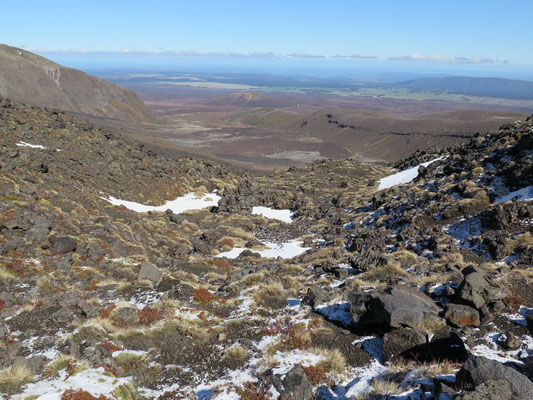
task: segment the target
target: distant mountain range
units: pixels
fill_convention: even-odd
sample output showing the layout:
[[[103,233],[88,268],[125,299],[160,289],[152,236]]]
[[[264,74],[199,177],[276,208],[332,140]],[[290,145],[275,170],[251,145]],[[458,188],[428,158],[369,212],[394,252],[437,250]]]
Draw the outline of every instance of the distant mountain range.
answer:
[[[19,102],[99,117],[138,121],[152,121],[154,117],[150,109],[145,106],[139,96],[134,92],[90,75],[78,70],[64,67],[49,60],[27,51],[18,48],[0,44],[0,95]]]
[[[514,80],[499,78],[463,77],[445,77],[443,78],[423,78],[399,82],[392,84],[391,87],[402,87],[420,90],[437,90],[455,94],[461,94],[473,96],[491,97],[526,100],[533,100],[533,81]]]

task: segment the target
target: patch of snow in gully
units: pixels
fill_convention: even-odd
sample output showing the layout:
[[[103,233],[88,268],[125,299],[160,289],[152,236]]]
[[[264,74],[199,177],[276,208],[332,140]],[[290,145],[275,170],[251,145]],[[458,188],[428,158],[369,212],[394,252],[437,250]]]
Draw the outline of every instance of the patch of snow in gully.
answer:
[[[384,178],[380,179],[378,190],[386,189],[395,186],[395,185],[408,183],[414,180],[418,175],[418,167],[422,166],[426,167],[435,162],[444,158],[440,157],[435,159],[418,165],[392,175],[388,176]]]
[[[518,201],[526,201],[533,200],[533,185],[508,193],[509,194],[505,195],[501,196],[495,199],[496,204],[497,203],[501,203],[509,201],[516,197]]]
[[[310,249],[309,247],[302,247],[301,242],[297,239],[296,239],[283,243],[277,243],[265,242],[265,245],[269,247],[267,250],[253,251],[260,254],[261,257],[266,258],[275,258],[280,257],[284,259],[289,259],[299,255]],[[243,251],[247,250],[246,248],[236,247],[229,251],[217,254],[216,257],[225,257],[229,259],[237,258]]]
[[[259,207],[253,207],[252,214],[257,215],[261,215],[266,218],[271,219],[276,219],[288,223],[292,223],[293,221],[292,219],[293,215],[290,210],[284,209],[274,209],[267,207],[257,206]]]
[[[206,194],[202,197],[198,197],[193,193],[189,193],[174,200],[168,201],[161,206],[150,206],[130,201],[122,200],[109,196],[109,198],[101,197],[103,199],[117,206],[123,206],[133,211],[145,213],[151,211],[165,212],[169,208],[173,213],[178,214],[185,212],[185,211],[202,209],[211,206],[216,206],[221,198],[221,197],[214,193]]]

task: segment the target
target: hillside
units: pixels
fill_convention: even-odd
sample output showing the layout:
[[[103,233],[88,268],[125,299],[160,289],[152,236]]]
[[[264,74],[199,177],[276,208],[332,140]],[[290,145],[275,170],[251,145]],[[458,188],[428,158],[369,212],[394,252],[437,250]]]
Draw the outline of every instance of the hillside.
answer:
[[[0,96],[7,97],[19,102],[100,117],[141,122],[154,120],[152,112],[143,103],[139,96],[133,91],[121,88],[111,83],[89,75],[81,71],[64,67],[40,56],[18,48],[0,44]]]
[[[0,187],[0,372],[0,397],[11,400],[278,399],[489,399],[487,391],[500,399],[530,399],[533,394],[533,247],[532,235],[533,205],[533,117],[507,125],[489,134],[475,135],[466,143],[431,152],[418,152],[390,167],[353,160],[325,160],[260,176],[211,160],[186,156],[167,160],[109,128],[100,128],[69,114],[0,100]]]
[[[423,78],[395,83],[393,86],[398,87],[404,87],[414,89],[436,90],[443,91],[450,93],[474,96],[528,100],[533,99],[533,82],[527,81],[498,78],[464,77],[445,77],[443,78]]]

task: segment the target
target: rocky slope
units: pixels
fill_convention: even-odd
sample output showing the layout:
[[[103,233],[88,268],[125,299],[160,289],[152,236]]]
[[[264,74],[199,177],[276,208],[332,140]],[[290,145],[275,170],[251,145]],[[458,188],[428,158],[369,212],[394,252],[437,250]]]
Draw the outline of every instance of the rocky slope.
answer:
[[[432,153],[416,153],[393,168],[351,160],[325,161],[260,177],[210,160],[187,157],[166,160],[116,132],[101,128],[64,113],[27,106],[0,99],[0,335],[0,394],[6,399],[312,399],[530,399],[533,392],[533,331],[532,254],[533,119],[523,120],[463,145]]]
[[[8,97],[16,101],[44,107],[49,107],[93,116],[141,122],[152,121],[154,117],[152,113],[143,103],[139,96],[133,91],[121,88],[111,83],[89,75],[79,70],[64,67],[47,59],[22,49],[0,44],[0,96]]]

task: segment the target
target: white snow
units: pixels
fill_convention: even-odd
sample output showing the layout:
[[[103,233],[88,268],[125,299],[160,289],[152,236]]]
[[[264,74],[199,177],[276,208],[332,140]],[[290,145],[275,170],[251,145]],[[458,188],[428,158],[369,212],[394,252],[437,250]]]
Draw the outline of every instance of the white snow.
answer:
[[[252,214],[257,215],[261,215],[269,219],[276,219],[288,223],[293,223],[292,216],[293,216],[290,210],[284,209],[274,209],[267,207],[259,206],[257,207],[253,207]]]
[[[395,185],[408,183],[414,180],[418,175],[418,167],[422,166],[426,167],[435,162],[444,158],[440,157],[435,159],[418,165],[392,175],[385,177],[380,180],[378,190],[386,189],[395,186]]]
[[[107,376],[103,368],[96,369],[90,369],[80,372],[73,376],[67,377],[66,371],[62,371],[60,375],[56,379],[50,380],[42,380],[27,385],[22,393],[13,396],[12,400],[23,400],[30,396],[37,395],[39,400],[60,400],[63,392],[68,389],[76,390],[81,389],[90,393],[94,396],[105,395],[111,395],[116,388],[131,381],[127,378],[118,378]]]
[[[265,242],[264,244],[269,247],[267,250],[253,251],[260,254],[261,257],[266,258],[275,258],[280,257],[284,259],[289,259],[299,255],[310,249],[309,247],[302,247],[301,242],[297,239],[296,239],[283,243],[279,243]],[[246,248],[236,247],[229,251],[220,253],[216,257],[226,257],[229,259],[237,258],[243,251],[247,250]]]
[[[273,358],[276,360],[277,366],[273,370],[273,374],[285,374],[289,372],[293,367],[295,365],[299,364],[305,366],[305,367],[315,365],[325,359],[323,356],[297,349],[290,352],[285,353],[277,351]]]
[[[31,144],[23,141],[19,141],[21,142],[16,143],[16,146],[22,147],[26,147],[42,149],[46,149],[46,147],[41,145],[37,145]]]
[[[208,194],[201,197],[196,196],[194,193],[189,193],[174,200],[168,201],[163,206],[149,206],[130,201],[117,199],[111,196],[109,198],[101,197],[103,199],[117,206],[124,206],[129,209],[138,212],[144,212],[155,211],[164,212],[169,209],[176,214],[182,213],[186,211],[202,209],[211,206],[216,206],[221,198],[221,197],[214,193]]]
[[[533,185],[515,191],[499,197],[494,201],[497,203],[501,203],[509,201],[516,197],[518,201],[526,201],[533,200]]]

